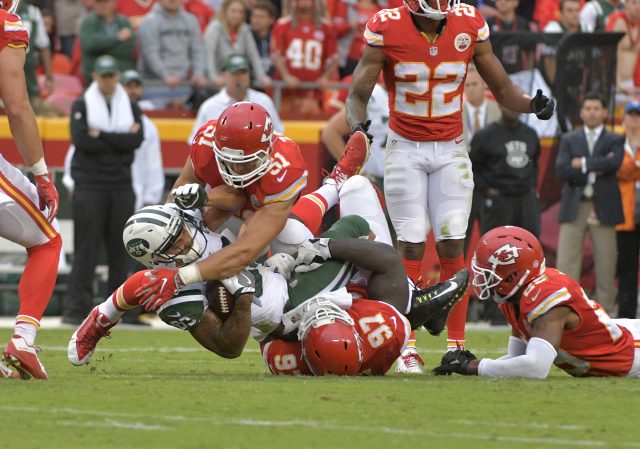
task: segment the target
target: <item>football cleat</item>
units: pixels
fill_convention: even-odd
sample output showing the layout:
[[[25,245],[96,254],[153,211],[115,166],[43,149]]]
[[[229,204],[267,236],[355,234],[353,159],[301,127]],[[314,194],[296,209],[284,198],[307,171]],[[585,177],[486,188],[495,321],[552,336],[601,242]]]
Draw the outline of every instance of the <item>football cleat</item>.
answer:
[[[360,173],[362,167],[368,158],[370,150],[370,145],[368,136],[363,131],[356,131],[351,136],[345,147],[345,151],[341,156],[331,173],[325,179],[325,183],[329,180],[333,180],[339,191],[345,181],[351,177]]]
[[[7,345],[4,350],[3,357],[4,362],[11,367],[15,368],[21,379],[28,380],[32,378],[37,379],[48,380],[47,374],[37,355],[38,352],[42,352],[38,346],[31,346],[27,344],[23,337],[14,336]]]
[[[424,362],[417,352],[415,347],[407,347],[402,353],[400,357],[396,360],[396,372],[406,374],[422,374],[422,366],[424,366]]]
[[[0,379],[11,378],[15,378],[19,379],[20,377],[19,373],[17,372],[12,370],[11,368],[4,364],[4,362],[0,361]]]
[[[75,332],[72,336],[68,346],[68,358],[73,365],[79,366],[89,362],[97,344],[101,338],[109,336],[109,330],[119,322],[112,323],[107,319],[105,315],[99,312],[98,306],[96,306]]]
[[[438,335],[443,331],[448,317],[453,307],[463,296],[467,288],[469,281],[469,271],[466,269],[462,269],[448,280],[434,285],[424,290],[414,290],[412,298],[411,310],[406,316],[414,330],[423,325],[428,325],[427,329],[431,335]]]

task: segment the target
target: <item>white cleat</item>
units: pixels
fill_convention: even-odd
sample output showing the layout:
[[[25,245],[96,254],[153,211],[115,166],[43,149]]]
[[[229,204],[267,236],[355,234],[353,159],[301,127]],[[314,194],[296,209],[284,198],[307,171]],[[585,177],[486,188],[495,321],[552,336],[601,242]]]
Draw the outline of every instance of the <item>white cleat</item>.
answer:
[[[417,352],[415,348],[411,347],[407,347],[402,353],[400,357],[396,360],[396,372],[404,374],[422,374],[422,366],[424,366],[424,362]]]

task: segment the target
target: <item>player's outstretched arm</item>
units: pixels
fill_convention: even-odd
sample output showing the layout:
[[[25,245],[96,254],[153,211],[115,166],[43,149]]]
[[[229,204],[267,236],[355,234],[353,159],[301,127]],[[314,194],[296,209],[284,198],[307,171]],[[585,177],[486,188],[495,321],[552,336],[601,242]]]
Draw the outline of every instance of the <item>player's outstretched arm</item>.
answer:
[[[352,129],[358,125],[366,121],[366,107],[384,64],[384,55],[382,51],[378,49],[365,45],[362,58],[355,69],[350,89],[346,101],[346,117],[349,128]]]
[[[224,358],[236,358],[240,356],[249,337],[251,325],[251,306],[253,294],[244,294],[236,300],[235,305],[228,319],[223,323],[215,314],[212,310],[206,309],[200,322],[193,328],[190,331],[195,340],[197,341],[205,348]]]
[[[223,279],[238,273],[257,258],[267,246],[283,229],[293,204],[293,200],[268,204],[258,209],[252,217],[245,222],[243,231],[235,242],[196,264],[201,276],[204,281],[219,279]]]
[[[566,307],[555,307],[532,322],[533,327],[531,337],[527,343],[525,353],[519,356],[503,358],[496,360],[490,359],[474,360],[469,363],[468,374],[495,377],[523,377],[543,379],[547,378],[557,354],[565,325],[571,313],[570,309]]]
[[[478,71],[499,103],[511,110],[523,113],[534,113],[541,119],[548,119],[552,116],[555,102],[543,95],[539,89],[537,96],[533,98],[512,82],[498,58],[494,55],[491,42],[487,40],[476,44],[474,54],[474,62]]]

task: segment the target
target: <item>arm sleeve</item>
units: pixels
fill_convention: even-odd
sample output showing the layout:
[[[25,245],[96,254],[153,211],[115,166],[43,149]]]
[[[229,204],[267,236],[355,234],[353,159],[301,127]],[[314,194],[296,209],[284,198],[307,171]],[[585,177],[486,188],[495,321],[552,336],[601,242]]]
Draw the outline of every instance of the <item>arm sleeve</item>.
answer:
[[[212,79],[220,74],[215,61],[217,42],[219,38],[219,27],[216,26],[216,20],[214,19],[207,27],[204,34],[204,50],[205,70],[206,76],[210,79]]]
[[[478,375],[490,377],[522,377],[542,379],[547,378],[553,363],[558,353],[550,342],[537,337],[530,339],[527,345],[525,354],[518,356],[500,360],[486,359],[481,360],[478,367]]]
[[[37,23],[36,27],[38,31],[34,44],[37,49],[45,49],[50,47],[50,41],[49,37],[45,31],[46,29],[43,17],[41,12],[39,8],[35,7],[35,20]]]
[[[526,353],[527,343],[522,339],[514,336],[510,336],[509,338],[507,350],[507,354],[497,360],[503,360],[524,355]]]
[[[577,184],[586,184],[586,175],[579,169],[575,169],[571,167],[571,151],[568,140],[565,135],[561,139],[557,157],[556,160],[556,173],[559,179]]]
[[[118,40],[116,36],[110,36],[100,30],[95,29],[95,20],[86,19],[81,23],[79,37],[83,50],[89,53],[89,54],[98,55],[102,54],[118,43]]]

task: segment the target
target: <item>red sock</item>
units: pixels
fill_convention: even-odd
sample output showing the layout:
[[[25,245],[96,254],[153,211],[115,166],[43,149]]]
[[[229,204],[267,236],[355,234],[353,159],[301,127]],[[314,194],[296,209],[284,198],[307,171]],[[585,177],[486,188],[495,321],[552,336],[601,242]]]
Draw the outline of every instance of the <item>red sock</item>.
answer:
[[[24,270],[18,286],[18,293],[20,306],[16,323],[23,322],[34,324],[33,320],[39,322],[50,300],[56,282],[60,253],[62,246],[61,236],[57,236],[46,243],[27,249],[28,255]]]
[[[328,204],[325,198],[317,192],[312,193],[304,196],[297,201],[291,210],[291,214],[300,219],[313,235],[317,235],[322,223],[322,219],[328,208]]]
[[[448,319],[447,325],[448,335],[448,346],[464,346],[466,317],[469,295],[468,289],[462,298],[454,307]],[[444,281],[450,278],[456,273],[465,267],[464,255],[453,258],[440,258],[441,267],[440,282]]]
[[[402,262],[405,268],[408,277],[415,283],[417,283],[421,276],[421,260],[414,260],[410,259],[402,258]]]

